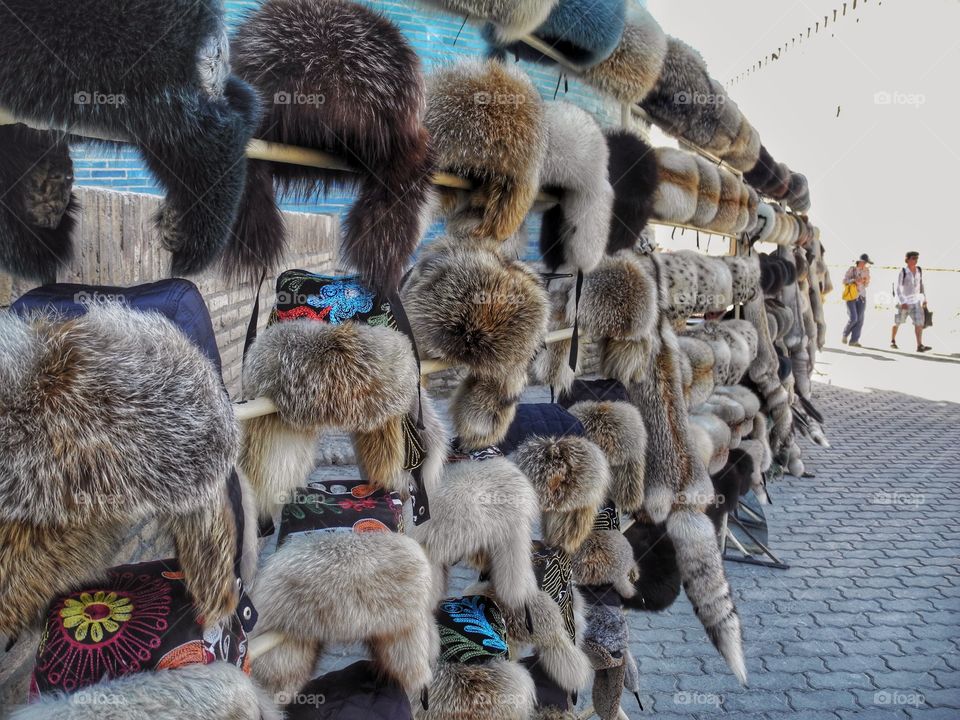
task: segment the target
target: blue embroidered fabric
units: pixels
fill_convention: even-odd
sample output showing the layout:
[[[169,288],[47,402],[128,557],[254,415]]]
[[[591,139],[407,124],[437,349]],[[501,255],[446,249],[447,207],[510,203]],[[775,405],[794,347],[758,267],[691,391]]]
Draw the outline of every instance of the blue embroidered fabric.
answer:
[[[337,325],[352,319],[357,315],[370,313],[374,304],[375,294],[355,280],[340,280],[321,286],[318,294],[308,296],[306,304],[316,308],[330,308],[327,322]]]
[[[468,596],[443,601],[440,605],[437,617],[441,641],[441,652],[440,659],[446,662],[477,664],[497,658],[506,658],[509,652],[506,640],[506,625],[501,611],[493,600],[484,596]]]

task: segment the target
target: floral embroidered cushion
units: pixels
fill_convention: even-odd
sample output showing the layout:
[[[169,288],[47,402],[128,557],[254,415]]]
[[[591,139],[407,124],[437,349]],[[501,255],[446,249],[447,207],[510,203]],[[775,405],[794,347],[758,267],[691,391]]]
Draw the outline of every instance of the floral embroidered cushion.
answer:
[[[440,658],[443,662],[478,664],[498,658],[507,659],[509,654],[506,638],[506,625],[501,611],[493,599],[483,596],[467,596],[441,601],[437,615],[441,644]]]
[[[299,488],[293,492],[282,509],[278,537],[278,546],[283,544],[291,535],[318,532],[403,532],[402,511],[403,502],[397,493],[389,493],[358,480],[337,480],[339,481],[311,482],[304,488]]]

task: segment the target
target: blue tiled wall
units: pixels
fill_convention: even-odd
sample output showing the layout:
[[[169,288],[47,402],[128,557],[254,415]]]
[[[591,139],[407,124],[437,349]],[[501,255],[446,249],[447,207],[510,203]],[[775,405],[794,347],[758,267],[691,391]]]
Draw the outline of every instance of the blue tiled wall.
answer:
[[[426,72],[437,66],[465,57],[483,56],[487,48],[476,25],[468,23],[463,26],[463,18],[424,8],[411,1],[391,0],[359,0],[383,13],[400,27],[422,58]],[[115,150],[77,145],[73,150],[77,182],[82,185],[104,187],[118,190],[153,193],[161,192],[133,149],[125,148]],[[558,88],[559,70],[525,63],[524,67],[546,100],[563,99],[587,109],[604,125],[619,123],[620,107],[571,77]],[[310,212],[339,213],[352,202],[352,196],[332,191],[327,197],[311,202],[286,203],[286,209]],[[261,4],[262,0],[226,0],[228,22],[232,29],[239,24],[247,12]]]

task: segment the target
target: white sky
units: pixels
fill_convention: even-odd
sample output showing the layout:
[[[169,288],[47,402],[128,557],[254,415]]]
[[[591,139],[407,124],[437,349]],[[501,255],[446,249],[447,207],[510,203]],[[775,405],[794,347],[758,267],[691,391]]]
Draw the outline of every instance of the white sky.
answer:
[[[899,265],[906,249],[919,249],[924,267],[960,268],[960,232],[951,215],[960,208],[960,2],[956,0],[858,0],[855,12],[852,0],[846,0],[847,17],[841,17],[844,0],[648,0],[647,6],[668,33],[683,39],[701,52],[713,76],[723,82],[762,137],[774,157],[809,177],[813,202],[812,218],[822,229],[830,263],[843,263],[867,250],[880,265]],[[781,58],[733,85],[729,81],[770,53],[820,20],[821,31],[781,54]],[[877,103],[876,93],[890,93],[891,104]],[[838,21],[833,22],[832,10],[838,9]],[[831,19],[824,31],[823,15]]]

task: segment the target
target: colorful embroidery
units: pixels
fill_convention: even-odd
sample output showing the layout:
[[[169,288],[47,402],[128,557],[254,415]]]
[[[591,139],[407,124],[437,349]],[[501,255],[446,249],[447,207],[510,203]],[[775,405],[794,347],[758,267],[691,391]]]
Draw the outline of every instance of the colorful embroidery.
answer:
[[[278,535],[278,544],[282,544],[290,535],[316,532],[349,531],[361,532],[382,531],[402,531],[402,501],[397,493],[386,493],[363,481],[311,482],[308,487],[296,490],[293,494],[294,501],[283,506]]]
[[[509,651],[505,638],[506,632],[505,622],[501,612],[493,600],[483,596],[468,596],[441,602],[437,619],[441,640],[441,659],[446,662],[477,663],[500,657],[507,658]]]
[[[331,310],[329,307],[318,312],[308,307],[303,306],[299,306],[288,310],[276,310],[275,315],[277,320],[285,321],[285,320],[308,319],[316,320],[326,322]]]
[[[328,315],[328,322],[335,325],[340,324],[351,319],[356,315],[368,313],[373,309],[375,294],[356,281],[350,280],[340,280],[321,286],[317,294],[308,295],[305,302],[311,307],[327,309]]]
[[[534,569],[541,589],[547,593],[559,606],[564,623],[564,627],[571,639],[576,640],[576,625],[574,615],[572,593],[572,564],[570,556],[561,549],[547,546],[538,541],[534,542],[533,559]]]
[[[105,638],[104,630],[108,637],[120,629],[120,624],[129,621],[134,608],[129,597],[119,597],[113,592],[98,591],[93,594],[81,593],[79,599],[67,598],[60,613],[64,628],[73,629],[74,639],[79,643],[87,639],[88,634],[93,643],[100,643]]]

